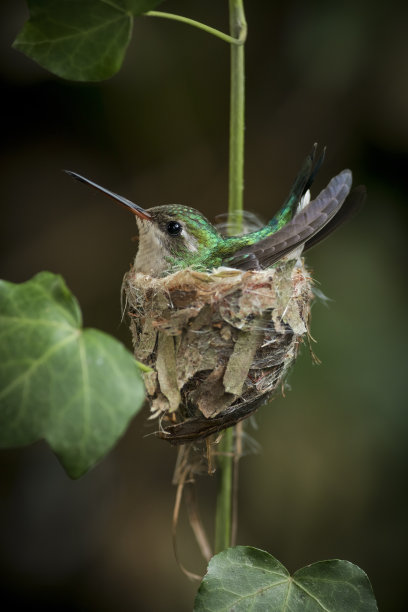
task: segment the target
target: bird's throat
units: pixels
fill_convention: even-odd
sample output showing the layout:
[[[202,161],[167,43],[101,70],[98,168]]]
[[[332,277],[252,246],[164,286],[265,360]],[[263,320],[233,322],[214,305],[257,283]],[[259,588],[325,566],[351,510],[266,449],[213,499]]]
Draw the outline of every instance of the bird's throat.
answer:
[[[161,232],[151,223],[138,221],[139,235],[139,243],[134,266],[135,271],[144,274],[156,277],[160,277],[168,271],[169,265],[167,256],[167,250],[163,244],[161,237]]]

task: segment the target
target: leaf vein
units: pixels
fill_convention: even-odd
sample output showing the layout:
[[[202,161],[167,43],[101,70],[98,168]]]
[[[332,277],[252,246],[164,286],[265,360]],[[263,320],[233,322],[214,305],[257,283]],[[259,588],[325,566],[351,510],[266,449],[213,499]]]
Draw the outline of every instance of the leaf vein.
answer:
[[[7,386],[0,392],[0,400],[2,399],[19,384],[25,382],[43,363],[47,361],[48,358],[66,345],[73,341],[77,337],[78,333],[76,332],[64,338],[64,339],[57,343],[51,346],[48,350],[27,369],[18,376]]]
[[[82,448],[82,454],[85,454],[85,449],[87,437],[88,437],[90,421],[90,405],[91,407],[89,391],[89,372],[86,357],[86,352],[84,344],[83,336],[80,336],[78,343],[79,353],[81,365],[83,395],[83,427],[82,436],[79,444]]]
[[[238,597],[237,603],[250,598],[254,598],[259,595],[276,587],[287,582],[287,579],[281,581],[265,587],[260,588],[253,592],[246,595],[242,595],[224,587],[223,586],[221,590],[224,592],[230,593],[233,595]],[[228,612],[231,610],[231,606],[229,603],[228,606],[219,610],[219,612]]]
[[[93,27],[86,30],[87,31],[81,30],[75,31],[74,33],[61,36],[50,39],[43,39],[36,41],[18,41],[19,47],[27,46],[28,47],[33,47],[49,43],[50,44],[56,44],[61,42],[67,40],[78,38],[85,38],[94,33],[98,31],[108,27],[117,22],[123,19],[125,15],[129,20],[131,16],[127,16],[124,12],[122,14],[114,19],[105,21],[101,24],[93,26]]]
[[[284,612],[285,611],[288,601],[291,588],[292,582],[292,581],[290,578],[288,582],[288,587],[285,599],[284,603],[283,601],[282,612]]]
[[[317,602],[318,605],[326,612],[330,612],[330,610],[324,606],[322,602],[314,595],[299,583],[295,580],[294,579],[294,584],[295,584],[302,590],[310,597]]]
[[[0,315],[0,324],[12,322],[15,322],[19,324],[30,325],[38,325],[53,326],[59,328],[66,328],[71,330],[73,329],[79,329],[68,322],[61,321],[57,321],[48,319],[36,319],[24,317],[14,316]]]

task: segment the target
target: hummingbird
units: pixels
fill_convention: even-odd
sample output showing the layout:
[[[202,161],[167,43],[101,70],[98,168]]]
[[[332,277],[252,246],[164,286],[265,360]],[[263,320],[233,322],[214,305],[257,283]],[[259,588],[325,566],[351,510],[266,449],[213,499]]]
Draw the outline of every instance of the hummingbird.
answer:
[[[359,209],[365,198],[365,187],[358,186],[350,193],[352,182],[352,173],[347,168],[335,176],[314,200],[310,200],[310,188],[325,156],[325,148],[318,156],[316,143],[305,160],[282,207],[268,223],[256,231],[236,236],[224,236],[196,209],[178,204],[159,205],[146,209],[74,172],[66,170],[69,175],[110,197],[135,215],[139,233],[139,244],[134,266],[134,271],[155,277],[162,277],[187,267],[200,271],[209,271],[220,266],[244,270],[259,270],[271,267],[286,256],[296,257],[325,238]]]

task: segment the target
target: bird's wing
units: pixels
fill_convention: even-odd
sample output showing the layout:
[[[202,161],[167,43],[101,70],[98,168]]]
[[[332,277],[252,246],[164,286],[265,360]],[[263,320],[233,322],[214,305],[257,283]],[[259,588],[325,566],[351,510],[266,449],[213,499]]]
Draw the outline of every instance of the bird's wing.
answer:
[[[306,243],[314,244],[313,238],[317,236],[333,218],[340,209],[349,193],[352,182],[352,174],[350,170],[343,170],[340,174],[331,179],[326,188],[321,191],[319,195],[289,221],[283,228],[254,244],[246,246],[236,251],[232,256],[228,256],[223,262],[224,265],[240,269],[256,269],[269,267],[299,246]]]
[[[306,158],[292,186],[288,196],[281,208],[268,224],[277,231],[281,229],[286,223],[292,219],[296,212],[300,200],[312,184],[316,174],[324,160],[325,154],[325,147],[317,157],[317,143],[315,143],[311,151]]]
[[[366,188],[362,184],[352,189],[338,212],[324,227],[305,243],[303,251],[307,250],[314,246],[323,240],[336,229],[357,214],[364,204],[366,197]]]

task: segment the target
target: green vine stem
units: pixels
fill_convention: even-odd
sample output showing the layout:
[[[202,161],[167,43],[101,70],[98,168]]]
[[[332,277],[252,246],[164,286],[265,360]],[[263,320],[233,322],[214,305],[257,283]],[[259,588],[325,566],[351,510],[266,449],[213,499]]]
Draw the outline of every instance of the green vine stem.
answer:
[[[215,530],[215,552],[216,554],[231,546],[231,539],[232,531],[231,527],[232,511],[232,493],[233,471],[234,430],[234,428],[228,428],[225,432],[223,437],[219,445],[218,464],[220,479],[216,507]]]
[[[243,0],[229,0],[229,11],[230,35],[199,22],[183,16],[159,11],[149,11],[143,14],[150,17],[159,17],[184,23],[200,29],[221,39],[231,44],[230,112],[229,165],[229,202],[228,206],[229,228],[230,234],[239,234],[242,230],[243,214],[243,197],[244,181],[243,177],[244,161],[244,118],[245,88],[244,77],[245,73],[244,54],[244,45],[247,34],[247,28],[244,11]],[[215,538],[215,553],[219,552],[231,546],[232,530],[232,516],[234,448],[234,430],[231,428],[226,431],[220,444],[218,462],[220,474],[220,482],[216,505]]]
[[[231,45],[230,120],[229,167],[229,230],[231,234],[241,233],[242,229],[244,148],[244,45]],[[218,464],[220,472],[220,481],[216,507],[215,536],[215,552],[217,553],[231,546],[232,531],[231,526],[233,487],[234,430],[230,428],[225,433],[220,445]],[[243,0],[229,0],[230,24],[230,34],[235,39],[245,41],[247,30],[243,5]]]
[[[229,170],[229,203],[228,212],[231,223],[230,234],[239,234],[242,230],[243,192],[244,186],[244,120],[245,84],[244,44],[237,46],[231,46],[230,116]],[[247,32],[247,28],[242,0],[229,0],[230,22],[230,32],[234,38],[245,41]]]

